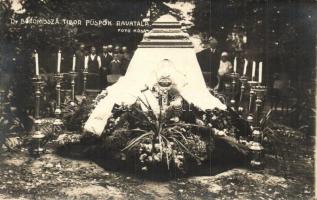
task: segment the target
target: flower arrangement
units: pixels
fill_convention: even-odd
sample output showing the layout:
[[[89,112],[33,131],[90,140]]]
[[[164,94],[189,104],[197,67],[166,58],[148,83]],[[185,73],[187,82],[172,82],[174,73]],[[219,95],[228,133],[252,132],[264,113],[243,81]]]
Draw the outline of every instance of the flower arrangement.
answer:
[[[186,173],[189,165],[199,165],[206,160],[215,147],[214,138],[215,134],[236,137],[235,133],[237,129],[231,122],[233,121],[230,112],[216,109],[204,111],[197,109],[193,109],[192,117],[183,116],[183,112],[179,112],[176,116],[172,106],[168,107],[164,112],[160,112],[158,116],[153,113],[150,104],[139,99],[136,103],[130,106],[124,105],[116,105],[113,111],[112,117],[108,119],[108,123],[104,130],[103,136],[106,152],[121,152],[121,159],[124,160],[131,158],[141,171],[150,171],[164,166],[167,170],[175,169],[182,173]],[[147,108],[147,111],[142,111],[141,104]],[[187,105],[183,99],[182,105]],[[188,120],[194,118],[194,122]]]
[[[157,169],[161,169],[177,171],[185,174],[191,166],[199,165],[207,160],[216,147],[215,144],[216,140],[224,136],[237,139],[242,136],[247,136],[248,131],[241,125],[242,118],[235,112],[231,110],[222,110],[216,109],[203,111],[193,105],[189,105],[175,90],[168,90],[168,104],[163,107],[160,103],[160,113],[154,112],[147,98],[138,98],[134,104],[130,105],[115,105],[112,111],[112,115],[108,120],[101,137],[104,151],[107,156],[118,158],[125,162],[131,162],[135,164],[136,168],[142,172],[149,171],[154,171]],[[71,108],[71,111],[64,115],[66,123],[69,129],[80,130],[84,123],[87,119],[91,111],[100,100],[107,96],[106,91],[99,95],[95,100],[84,99],[81,103]],[[231,140],[226,140],[234,146],[237,147]],[[246,123],[245,127],[251,128]],[[157,95],[158,101],[161,97]]]

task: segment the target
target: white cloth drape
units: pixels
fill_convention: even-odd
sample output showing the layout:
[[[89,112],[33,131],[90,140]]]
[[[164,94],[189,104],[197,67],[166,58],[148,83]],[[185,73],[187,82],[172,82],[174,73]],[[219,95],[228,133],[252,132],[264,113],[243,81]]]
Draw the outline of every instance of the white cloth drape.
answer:
[[[134,103],[138,97],[143,98],[144,94],[140,91],[147,87],[151,88],[158,80],[162,76],[169,76],[179,91],[181,96],[189,103],[191,103],[202,110],[218,108],[223,110],[227,107],[219,101],[220,100],[210,94],[207,88],[193,48],[139,48],[136,51],[130,63],[125,76],[119,79],[119,81],[113,85],[107,88],[108,95],[99,102],[91,114],[84,127],[85,130],[99,135],[101,134],[111,114],[114,104],[122,104],[130,105]],[[156,101],[152,97],[151,101]]]

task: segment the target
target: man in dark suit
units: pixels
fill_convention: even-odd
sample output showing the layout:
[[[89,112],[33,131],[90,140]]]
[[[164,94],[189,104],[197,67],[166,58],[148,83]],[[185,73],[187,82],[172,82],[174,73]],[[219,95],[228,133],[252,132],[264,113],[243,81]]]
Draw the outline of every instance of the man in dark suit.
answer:
[[[131,59],[131,56],[126,46],[123,46],[122,49],[123,54],[122,61],[122,73],[124,76],[126,72]]]
[[[109,45],[107,46],[108,52],[108,54],[112,56],[113,58],[113,45]]]
[[[122,62],[123,55],[122,50],[122,48],[118,45],[116,45],[114,49],[114,52],[113,53],[118,55],[118,59]]]
[[[119,59],[118,54],[113,53],[113,59],[110,63],[109,68],[109,72],[107,76],[107,80],[109,84],[110,85],[111,85],[118,81],[118,80],[122,75],[123,74],[122,69],[122,63]]]
[[[78,72],[82,72],[84,70],[85,58],[86,54],[85,50],[85,46],[84,44],[80,44],[79,49],[75,52],[76,56],[76,71]]]
[[[85,46],[84,44],[80,44],[79,49],[75,52],[76,56],[76,72],[78,72],[78,79],[77,77],[76,82],[77,92],[75,93],[81,94],[83,89],[83,76],[82,74],[84,70],[85,60],[86,53],[85,50]]]
[[[215,38],[211,37],[210,37],[208,41],[209,41],[207,48],[196,54],[198,61],[204,76],[205,81],[207,85],[213,88],[217,85],[218,81],[217,77],[220,60],[220,52],[216,49],[218,44],[218,42]]]
[[[103,52],[100,56],[101,60],[100,77],[100,85],[101,89],[104,89],[107,85],[107,76],[109,72],[109,70],[110,64],[113,59],[113,57],[109,54],[108,49],[108,48],[105,44],[102,49],[103,51]]]
[[[99,84],[100,79],[100,75],[99,74],[101,66],[101,60],[100,56],[97,55],[96,49],[93,45],[91,48],[90,54],[85,57],[85,70],[87,70],[88,71],[87,86],[88,89],[100,89],[100,82]]]

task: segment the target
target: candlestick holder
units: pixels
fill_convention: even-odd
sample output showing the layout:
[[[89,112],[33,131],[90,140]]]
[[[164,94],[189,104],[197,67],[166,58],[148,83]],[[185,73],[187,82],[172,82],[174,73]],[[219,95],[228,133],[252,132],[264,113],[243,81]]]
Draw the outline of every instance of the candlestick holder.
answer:
[[[249,148],[251,152],[251,159],[250,164],[251,168],[258,168],[262,166],[263,166],[263,149],[264,149],[262,145],[261,144],[261,139],[262,133],[258,129],[254,129],[252,133],[252,140],[249,145]]]
[[[249,121],[250,125],[254,126],[254,118],[253,114],[254,110],[253,107],[254,109],[254,100],[256,96],[254,89],[255,86],[259,84],[258,83],[257,81],[248,81],[248,84],[250,88],[249,100],[248,111],[248,115],[247,120]]]
[[[71,71],[69,74],[71,78],[71,104],[75,104],[75,80],[78,75],[78,73],[74,71]]]
[[[38,155],[44,152],[44,147],[42,147],[42,142],[45,137],[45,136],[40,129],[41,120],[40,117],[40,107],[41,91],[41,87],[43,83],[40,76],[37,76],[33,78],[33,83],[35,90],[35,108],[34,119],[35,117],[33,130],[32,137],[33,143],[34,145],[31,152],[32,153],[35,155]]]
[[[82,95],[86,95],[87,86],[87,82],[88,70],[86,69],[84,69],[83,74],[83,88]]]
[[[255,122],[256,126],[259,126],[259,124],[261,113],[263,106],[263,104],[264,98],[267,92],[267,87],[262,85],[256,85],[258,86],[254,86],[253,89],[254,92],[256,97],[255,104]]]
[[[56,82],[56,102],[55,115],[55,119],[53,125],[54,130],[53,130],[55,134],[56,134],[60,133],[63,129],[63,123],[61,119],[62,115],[61,106],[61,82],[63,78],[63,75],[59,73],[58,73],[54,75]]]
[[[242,76],[241,76],[239,80],[240,80],[241,84],[240,90],[239,105],[238,110],[242,112],[244,111],[243,105],[241,104],[243,104],[244,96],[246,90],[247,84],[247,80],[248,80],[246,76],[244,75]]]
[[[261,144],[261,139],[263,134],[259,127],[259,121],[263,105],[263,103],[264,97],[267,91],[267,87],[262,85],[259,84],[261,83],[259,83],[252,86],[252,90],[256,98],[255,103],[255,118],[253,123],[254,125],[253,129],[252,136],[253,141],[252,141],[250,146],[249,147],[252,153],[251,167],[255,168],[259,167],[263,165],[263,147]]]
[[[236,99],[235,101],[236,91],[237,81],[239,78],[239,74],[235,72],[231,73],[230,74],[229,76],[230,76],[232,81],[231,84],[231,98],[230,103],[234,109],[235,107],[236,109]]]

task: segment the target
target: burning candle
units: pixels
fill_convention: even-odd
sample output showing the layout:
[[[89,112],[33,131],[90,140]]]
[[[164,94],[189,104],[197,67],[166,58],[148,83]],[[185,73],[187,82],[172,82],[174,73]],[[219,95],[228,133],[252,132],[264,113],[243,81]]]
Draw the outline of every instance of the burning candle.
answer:
[[[84,63],[85,61],[84,68],[86,71],[88,68],[88,56],[85,56],[85,60]]]
[[[247,69],[248,61],[249,60],[245,59],[243,72],[243,76],[247,75],[246,74]]]
[[[73,62],[72,69],[73,73],[75,71],[76,59],[76,55],[74,53],[73,58]]]
[[[247,42],[247,36],[243,36],[243,43],[246,44]]]
[[[253,61],[252,70],[252,81],[253,81],[255,77],[256,63],[257,62]]]
[[[35,51],[35,55],[34,53],[35,59],[35,72],[36,76],[39,76],[39,69],[38,54],[36,50]]]
[[[60,73],[61,63],[61,50],[59,50],[58,53],[57,68],[57,73]]]
[[[262,79],[263,73],[262,74],[263,66],[263,62],[259,62],[259,78],[258,79],[259,83],[262,83]]]
[[[237,67],[237,58],[235,56],[234,63],[234,73],[236,73]]]

